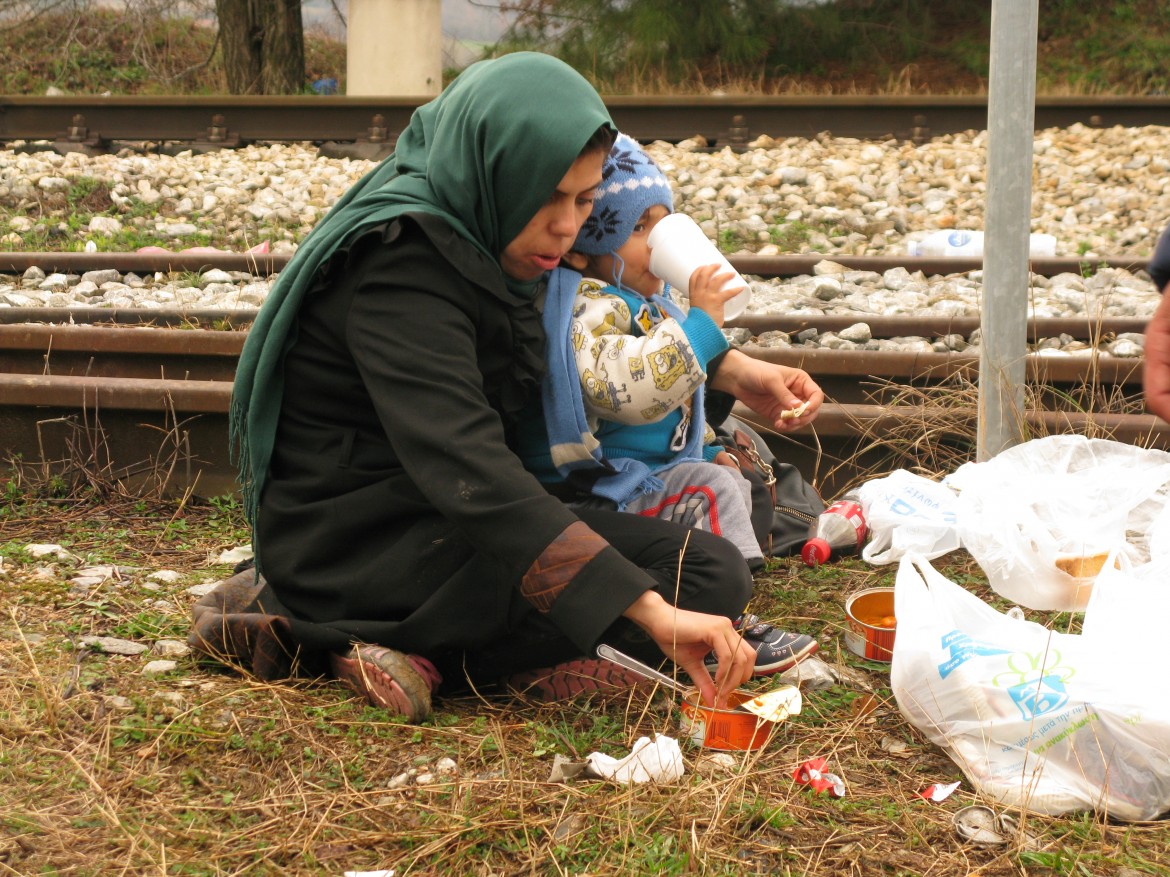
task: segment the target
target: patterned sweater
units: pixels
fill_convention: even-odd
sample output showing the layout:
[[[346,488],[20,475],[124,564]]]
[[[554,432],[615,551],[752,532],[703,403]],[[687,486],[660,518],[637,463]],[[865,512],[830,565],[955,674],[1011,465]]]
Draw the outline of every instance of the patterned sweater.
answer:
[[[632,458],[656,467],[670,461],[685,445],[690,422],[691,398],[705,383],[707,362],[728,348],[726,338],[706,313],[692,308],[682,322],[667,315],[655,300],[587,278],[579,286],[573,312],[572,343],[580,377],[587,416],[598,423],[595,432],[607,459]],[[708,448],[704,455],[710,460],[717,449]],[[713,442],[713,433],[704,444]]]

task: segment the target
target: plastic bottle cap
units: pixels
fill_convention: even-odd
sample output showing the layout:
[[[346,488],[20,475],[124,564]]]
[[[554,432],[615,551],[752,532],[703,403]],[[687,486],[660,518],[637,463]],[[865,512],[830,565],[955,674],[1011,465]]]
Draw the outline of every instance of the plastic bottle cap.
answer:
[[[801,553],[802,560],[809,566],[817,566],[828,561],[831,555],[831,547],[827,541],[821,538],[815,537],[808,540],[803,547]]]

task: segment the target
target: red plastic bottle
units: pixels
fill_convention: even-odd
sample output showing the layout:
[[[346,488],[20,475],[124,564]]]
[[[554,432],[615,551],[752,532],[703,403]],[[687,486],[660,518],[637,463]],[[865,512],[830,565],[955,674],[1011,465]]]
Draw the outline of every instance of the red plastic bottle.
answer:
[[[861,505],[855,499],[846,497],[833,503],[820,514],[810,530],[810,537],[802,549],[801,557],[808,566],[815,566],[827,562],[830,558],[859,552],[867,536],[867,526]]]

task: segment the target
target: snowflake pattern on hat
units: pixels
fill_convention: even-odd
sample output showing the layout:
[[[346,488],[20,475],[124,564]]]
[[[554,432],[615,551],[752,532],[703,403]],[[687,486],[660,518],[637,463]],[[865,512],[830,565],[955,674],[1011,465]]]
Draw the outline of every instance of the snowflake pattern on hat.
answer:
[[[673,212],[673,200],[669,182],[651,158],[633,138],[620,133],[603,165],[602,182],[596,192],[594,206],[573,247],[576,251],[591,255],[605,255],[613,252],[626,243],[643,213],[652,206],[660,204]]]

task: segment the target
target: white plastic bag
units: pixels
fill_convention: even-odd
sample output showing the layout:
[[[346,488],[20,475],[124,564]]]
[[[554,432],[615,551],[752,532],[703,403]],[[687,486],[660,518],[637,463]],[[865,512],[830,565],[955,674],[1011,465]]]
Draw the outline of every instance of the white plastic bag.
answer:
[[[1123,649],[1127,663],[1137,675],[1145,675],[1146,668],[1160,667],[1166,660],[1166,623],[1170,613],[1170,558],[1160,558],[1139,566],[1132,566],[1122,558],[1115,564],[1107,564],[1098,577],[1085,612],[1081,636],[1097,650]]]
[[[994,591],[1032,610],[1084,610],[1097,574],[1108,555],[1114,553],[1136,567],[1149,561],[1152,543],[1165,551],[1170,547],[1165,536],[1157,536],[1170,522],[1163,512],[1170,487],[1170,454],[1113,441],[1065,434],[1033,440],[1007,450],[986,462],[965,464],[944,480],[959,493],[957,511],[959,539],[985,572]]]
[[[857,493],[871,535],[862,552],[862,559],[877,565],[892,563],[911,551],[930,558],[937,557],[960,547],[956,516],[957,497],[954,491],[945,485],[904,470],[896,470],[887,476],[866,482],[858,488]]]
[[[925,558],[909,555],[901,561],[895,584],[895,613],[899,621],[891,671],[891,687],[903,716],[950,755],[980,792],[1002,804],[1051,815],[1090,808],[1122,820],[1149,820],[1170,809],[1170,705],[1162,682],[1130,644],[1136,633],[1152,633],[1155,622],[1130,619],[1130,624],[1120,626],[1104,615],[1092,636],[1053,632],[1035,623],[1002,614],[934,570]],[[1168,601],[1162,589],[1157,624],[1163,624]]]

